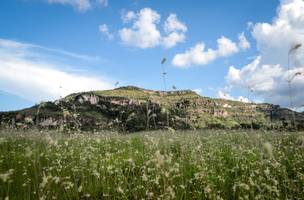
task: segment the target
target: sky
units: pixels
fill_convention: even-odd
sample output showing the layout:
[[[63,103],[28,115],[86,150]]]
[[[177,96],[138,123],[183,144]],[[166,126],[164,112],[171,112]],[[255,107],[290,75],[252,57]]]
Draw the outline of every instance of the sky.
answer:
[[[298,0],[233,0],[229,1],[217,0],[126,0],[122,1],[112,0],[0,0],[0,110],[4,111],[24,108],[43,101],[51,101],[75,92],[110,89],[121,86],[132,85],[148,89],[161,90],[172,90],[174,85],[177,89],[190,89],[204,96],[250,102],[267,102],[287,107],[298,108],[304,106],[304,0]],[[163,66],[166,73],[166,88],[163,83],[162,73]],[[292,48],[303,42],[303,47]],[[288,79],[292,86],[289,92]],[[162,67],[161,60],[167,58]],[[291,90],[292,102],[289,100]]]

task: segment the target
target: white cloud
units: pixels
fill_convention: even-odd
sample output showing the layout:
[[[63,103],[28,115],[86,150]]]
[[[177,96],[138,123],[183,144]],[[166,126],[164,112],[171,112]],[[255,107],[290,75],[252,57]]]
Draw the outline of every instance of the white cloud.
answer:
[[[234,99],[228,92],[221,90],[219,90],[217,95],[218,95],[219,98],[224,99],[230,100],[234,100]]]
[[[163,39],[163,46],[166,48],[171,48],[177,45],[177,43],[184,42],[186,38],[185,34],[183,33],[173,32],[171,33],[165,37]]]
[[[108,5],[108,0],[97,0],[97,3],[104,7],[107,7]]]
[[[185,33],[186,31],[187,33],[187,27],[185,24],[178,20],[176,14],[170,14],[166,21],[165,22],[164,26],[164,30],[167,34],[167,36],[164,36],[163,39],[163,46],[166,48],[170,48],[176,46],[178,42],[179,43],[184,42],[186,38]]]
[[[288,106],[289,100],[288,81],[288,74],[294,74],[297,72],[304,72],[304,67],[295,69],[288,71],[280,65],[268,65],[261,63],[261,57],[257,57],[253,62],[247,65],[240,69],[236,69],[234,66],[230,66],[228,74],[226,78],[229,85],[242,88],[246,90],[250,89],[254,94],[260,97],[263,97],[264,101],[265,101],[286,106]],[[304,85],[304,77],[298,76],[294,80],[292,85],[293,91],[295,104],[298,105],[303,104],[303,100],[304,96],[301,90]]]
[[[113,34],[109,32],[109,28],[108,28],[107,24],[103,24],[99,26],[99,31],[103,34],[110,40],[114,39],[114,35]]]
[[[135,12],[131,11],[126,12],[128,13],[122,14],[121,18],[122,18],[123,23],[127,23],[131,21],[136,18],[136,16]]]
[[[230,67],[227,77],[227,83],[235,87],[239,87],[245,89],[249,86],[253,87],[255,94],[267,102],[278,104],[285,106],[289,106],[289,98],[288,77],[298,72],[304,72],[304,50],[303,46],[298,49],[294,51],[290,54],[290,70],[287,69],[288,63],[288,51],[296,44],[301,43],[303,45],[304,37],[304,0],[281,0],[280,6],[278,7],[276,16],[271,23],[264,22],[253,24],[251,24],[253,38],[256,40],[259,56],[251,63],[239,69],[234,67]],[[292,93],[294,106],[299,106],[303,105],[304,93],[303,94],[304,82],[304,76],[298,75],[292,82]]]
[[[216,54],[214,50],[210,49],[209,48],[206,52],[205,49],[205,45],[202,41],[201,43],[198,43],[195,47],[191,48],[184,53],[175,55],[172,62],[173,64],[174,65],[180,67],[188,67],[192,65],[203,65],[207,64],[216,58]]]
[[[202,42],[197,44],[195,47],[191,48],[184,53],[179,54],[175,55],[172,62],[175,66],[184,68],[189,67],[193,65],[205,65],[213,61],[218,58],[225,57],[227,57],[234,54],[238,52],[239,50],[236,43],[233,42],[229,39],[223,36],[217,40],[217,46],[218,46],[216,50],[212,49],[205,49],[205,44]]]
[[[46,57],[48,57],[53,54],[59,54],[62,56],[69,57],[80,60],[83,60],[87,62],[97,61],[101,61],[101,59],[100,58],[95,56],[95,57],[66,51],[64,50],[57,49],[45,47],[38,45],[31,44],[27,43],[22,43],[11,40],[1,39],[0,37],[0,54],[6,54],[11,53],[11,55],[20,56],[29,56],[29,54],[33,54],[35,52],[29,51],[29,49],[33,50],[33,49],[37,51],[39,49],[40,54],[38,55]],[[43,54],[42,52],[48,52],[47,54]]]
[[[243,31],[240,35],[239,33],[239,42],[238,44],[239,48],[244,49],[242,50],[249,49],[251,46],[249,42],[245,36],[244,32]]]
[[[178,20],[178,19],[176,14],[170,14],[166,21],[165,20],[164,29],[166,33],[176,32],[175,31],[187,32],[187,26],[185,24]]]
[[[283,0],[280,5],[278,9],[277,15],[274,19],[272,23],[258,23],[253,25],[252,34],[256,40],[258,49],[262,57],[262,62],[269,64],[280,64],[284,66],[288,65],[286,57],[289,50],[294,44],[299,43],[304,41],[304,1],[300,0]],[[304,51],[302,48],[302,54]]]
[[[217,96],[218,94],[218,98],[230,100],[235,101],[239,101],[241,102],[248,103],[251,101],[247,98],[242,96],[240,96],[236,98],[230,95],[229,92],[221,90],[219,90]]]
[[[275,83],[278,78],[284,75],[284,69],[279,65],[265,65],[261,64],[261,57],[257,57],[253,62],[245,66],[240,70],[236,69],[234,66],[230,66],[227,78],[228,83],[232,85],[240,85],[245,88],[249,87],[253,89],[257,92],[266,92],[272,89],[273,88]]]
[[[248,98],[241,96],[239,96],[237,100],[241,102],[247,103],[251,102]]]
[[[239,50],[236,43],[233,42],[229,39],[223,36],[217,40],[218,45],[218,49],[216,51],[217,56],[220,57],[227,57],[234,54],[238,52]]]
[[[40,53],[42,49],[33,45],[21,43],[9,40],[0,40],[0,90],[2,90],[21,97],[31,101],[37,102],[43,100],[53,100],[65,95],[76,92],[103,89],[108,89],[113,87],[112,82],[105,78],[101,77],[80,74],[75,72],[71,72],[63,70],[62,67],[68,65],[65,63],[56,63],[49,60],[48,57]],[[64,53],[62,56],[66,56]]]
[[[137,13],[130,11],[122,15],[122,19],[123,23],[128,23],[132,22],[132,26],[128,28],[126,27],[119,30],[119,35],[122,42],[127,46],[140,48],[144,49],[147,48],[151,48],[162,45],[166,48],[171,48],[175,46],[179,43],[184,41],[186,37],[185,33],[187,29],[186,25],[178,20],[176,14],[170,14],[164,24],[164,29],[165,33],[163,36],[158,27],[161,18],[160,14],[153,10],[149,8],[143,8]]]
[[[191,90],[197,93],[197,94],[202,95],[202,91],[204,91],[200,88],[196,88],[198,89],[193,89]]]
[[[98,5],[105,7],[108,6],[108,0],[46,0],[51,4],[56,4],[69,5],[82,12],[84,12],[92,8],[93,6]]]
[[[154,47],[160,44],[161,40],[161,35],[158,29],[157,28],[157,24],[159,23],[160,19],[160,15],[155,11],[149,8],[145,8],[141,10],[140,11],[140,12],[136,14],[136,18],[132,19],[133,23],[134,22],[131,28],[124,28],[118,31],[121,39],[124,44],[128,46],[141,48],[143,48],[141,49]]]
[[[230,66],[229,69],[228,74],[226,78],[230,83],[235,83],[241,80],[240,74],[240,70],[236,69],[234,66]]]

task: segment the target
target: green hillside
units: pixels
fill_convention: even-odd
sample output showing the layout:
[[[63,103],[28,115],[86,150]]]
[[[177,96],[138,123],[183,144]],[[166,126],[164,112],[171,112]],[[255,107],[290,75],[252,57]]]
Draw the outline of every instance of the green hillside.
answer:
[[[1,128],[21,128],[25,129],[33,127],[49,129],[78,130],[111,130],[127,132],[147,130],[168,129],[202,129],[206,128],[229,129],[296,129],[303,129],[304,125],[304,115],[293,111],[269,104],[262,104],[246,103],[221,99],[214,99],[200,96],[191,90],[175,91],[159,91],[147,90],[131,86],[118,88],[113,90],[95,91],[72,94],[54,102],[45,102],[30,108],[18,111],[0,113]]]

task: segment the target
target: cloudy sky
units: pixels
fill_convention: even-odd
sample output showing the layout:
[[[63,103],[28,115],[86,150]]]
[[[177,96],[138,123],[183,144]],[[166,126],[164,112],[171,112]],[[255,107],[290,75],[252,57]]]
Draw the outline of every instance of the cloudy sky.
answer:
[[[244,101],[267,102],[286,106],[290,106],[289,97],[288,80],[292,79],[291,83],[293,106],[304,106],[304,0],[257,0],[253,1],[233,0],[229,1],[217,0],[175,0],[126,0],[122,1],[106,0],[0,0],[0,110],[9,110],[23,108],[41,101],[58,99],[62,96],[75,92],[114,88],[115,86],[132,85],[150,89],[164,90],[161,61],[164,57],[168,59],[164,65],[167,75],[167,90],[172,89],[173,84],[178,89],[191,89],[204,96]],[[303,43],[303,47],[289,51],[298,44]],[[288,56],[290,63],[288,71]]]

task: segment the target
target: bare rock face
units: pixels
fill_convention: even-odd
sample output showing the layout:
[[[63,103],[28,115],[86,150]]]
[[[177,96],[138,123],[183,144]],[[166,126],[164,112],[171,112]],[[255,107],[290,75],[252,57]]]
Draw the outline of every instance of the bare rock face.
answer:
[[[133,102],[131,100],[127,99],[122,99],[112,98],[110,101],[111,104],[123,106],[132,105]]]
[[[34,121],[32,116],[27,116],[24,118],[24,122],[28,124],[34,124]]]
[[[85,102],[89,102],[92,105],[97,105],[99,101],[99,97],[97,95],[91,94],[82,94],[78,96],[74,99],[78,102],[81,103],[81,104]]]
[[[49,118],[44,120],[39,123],[40,126],[42,127],[46,127],[57,126],[57,121],[56,121],[51,117]]]
[[[232,108],[232,106],[226,103],[226,104],[223,105],[224,108]]]
[[[217,110],[214,112],[214,116],[218,117],[227,118],[229,117],[229,115],[227,111],[223,110]]]

